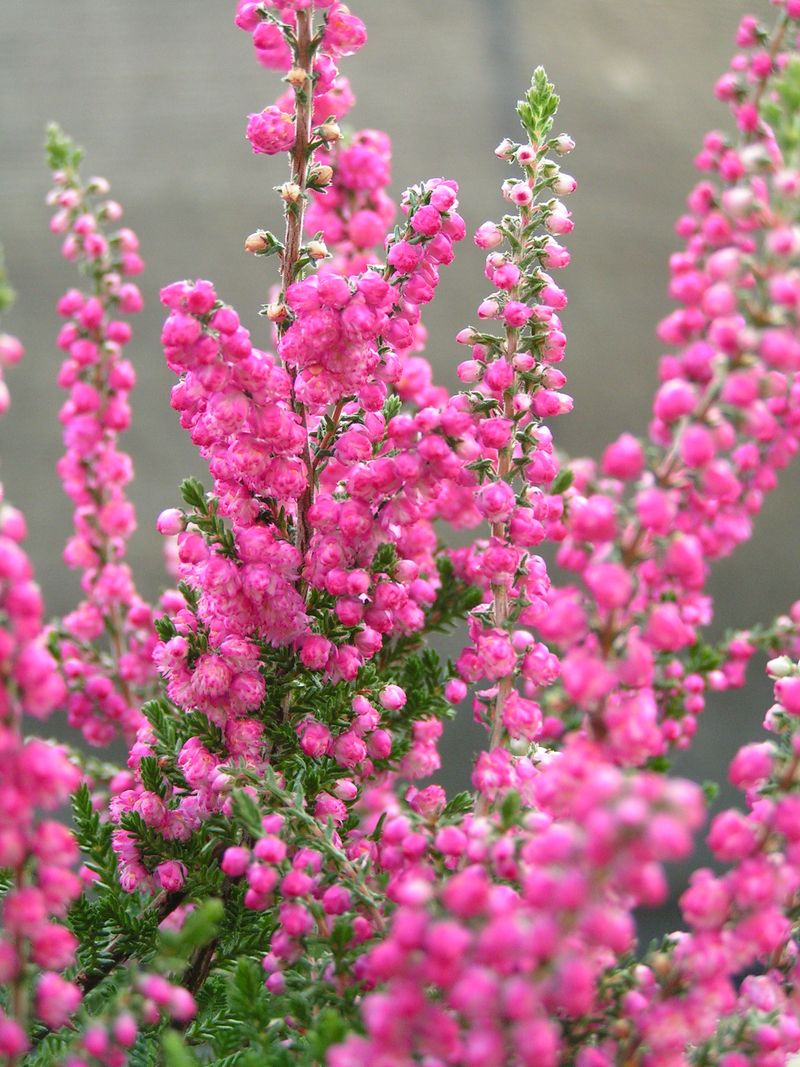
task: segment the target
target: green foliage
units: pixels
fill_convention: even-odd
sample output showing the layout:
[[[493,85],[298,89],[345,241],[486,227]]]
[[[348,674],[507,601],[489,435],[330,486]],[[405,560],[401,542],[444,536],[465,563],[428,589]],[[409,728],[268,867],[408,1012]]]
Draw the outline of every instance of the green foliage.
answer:
[[[208,539],[219,545],[224,554],[231,556],[235,555],[234,541],[232,532],[218,514],[219,500],[207,494],[198,479],[191,477],[181,483],[180,489],[183,500],[194,511],[187,517],[189,522],[206,535]]]
[[[707,804],[711,805],[715,800],[719,793],[720,787],[716,781],[707,780],[702,783],[702,790]]]
[[[760,106],[762,117],[772,126],[777,141],[784,155],[787,165],[797,165],[800,154],[800,57],[792,54],[778,77],[772,80],[773,93],[763,95]]]
[[[94,809],[88,786],[83,782],[78,788],[72,799],[72,810],[76,840],[83,855],[86,866],[100,876],[100,884],[110,888],[116,886],[116,861],[111,846],[111,824],[101,822],[99,815]]]
[[[8,310],[14,302],[16,295],[13,289],[8,282],[6,273],[5,264],[2,246],[0,246],[0,314]]]
[[[688,672],[705,674],[720,667],[724,661],[725,655],[720,649],[698,641],[689,649],[686,666]]]
[[[574,472],[570,469],[564,468],[557,474],[550,487],[549,491],[551,495],[559,495],[564,493],[572,485],[574,478]]]
[[[163,1053],[165,1067],[197,1067],[199,1061],[195,1057],[188,1049],[181,1035],[176,1030],[168,1029],[161,1035],[161,1048]]]
[[[522,125],[532,144],[539,146],[550,132],[559,103],[559,96],[555,93],[553,84],[549,82],[544,68],[540,66],[534,71],[531,86],[523,99],[518,102],[517,111]]]
[[[185,478],[181,483],[180,488],[181,495],[187,506],[204,514],[207,507],[207,496],[201,482],[197,479],[193,477]]]
[[[45,147],[48,164],[51,170],[63,170],[72,171],[76,170],[84,156],[84,151],[55,123],[50,123],[47,127],[46,132]]]
[[[209,944],[217,936],[224,914],[224,908],[221,900],[213,897],[202,901],[188,914],[179,930],[163,929],[159,935],[159,948],[161,952],[171,957],[188,959],[192,952]]]
[[[469,812],[473,809],[475,801],[474,794],[468,791],[462,791],[452,797],[447,803],[443,812],[443,821],[453,820],[457,820],[460,816]]]

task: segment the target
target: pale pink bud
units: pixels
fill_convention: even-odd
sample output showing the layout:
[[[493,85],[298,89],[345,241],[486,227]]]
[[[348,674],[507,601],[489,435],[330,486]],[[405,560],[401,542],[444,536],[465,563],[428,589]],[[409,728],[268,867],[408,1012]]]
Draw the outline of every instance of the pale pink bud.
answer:
[[[170,508],[162,511],[157,518],[156,525],[157,531],[164,536],[175,536],[180,533],[185,529],[186,523],[185,517],[182,511],[176,508]]]

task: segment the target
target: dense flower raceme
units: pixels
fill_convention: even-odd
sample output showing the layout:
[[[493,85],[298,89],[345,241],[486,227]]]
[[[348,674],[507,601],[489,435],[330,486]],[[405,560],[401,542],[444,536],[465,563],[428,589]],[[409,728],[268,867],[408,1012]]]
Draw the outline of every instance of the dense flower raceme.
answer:
[[[64,703],[65,686],[45,640],[42,598],[22,543],[27,535],[23,514],[4,501],[0,503],[0,795],[0,865],[10,877],[2,905],[3,934],[0,938],[0,984],[6,996],[6,1009],[0,1015],[0,1055],[7,1061],[23,1053],[30,1045],[24,1021],[30,1015],[50,1026],[62,1026],[82,999],[79,988],[58,974],[74,962],[77,940],[62,922],[70,904],[80,893],[81,882],[72,869],[78,858],[78,848],[70,832],[56,818],[55,813],[78,783],[81,774],[57,745],[23,736],[25,718],[44,719]],[[4,368],[22,359],[23,348],[17,339],[6,334],[0,335],[0,360]]]
[[[144,269],[134,232],[118,225],[123,208],[109,197],[106,179],[94,178],[83,184],[75,168],[79,158],[56,129],[49,132],[48,148],[54,171],[54,187],[47,201],[55,208],[50,230],[63,236],[62,255],[81,266],[94,282],[90,293],[70,288],[58,302],[58,312],[65,320],[57,342],[66,355],[57,382],[69,395],[60,412],[66,451],[57,466],[65,491],[74,505],[74,530],[63,555],[68,566],[81,571],[84,599],[63,621],[58,633],[58,653],[69,689],[68,720],[93,745],[103,745],[120,732],[130,741],[143,720],[138,707],[154,676],[152,657],[154,645],[152,609],[138,596],[125,556],[126,544],[136,525],[135,508],[124,492],[134,473],[130,456],[118,448],[118,437],[130,424],[129,394],[135,383],[135,368],[122,354],[133,333],[128,322],[116,316],[140,312],[143,298],[132,279]]]
[[[286,93],[247,120],[247,138],[256,154],[289,153],[282,238],[260,229],[246,239],[246,251],[279,260],[280,280],[262,310],[273,331],[263,350],[209,281],[179,282],[163,289],[165,358],[178,377],[171,403],[210,470],[210,492],[191,478],[183,486],[184,507],[163,511],[157,529],[175,541],[179,590],[165,595],[156,642],[121,558],[134,516],[122,493],[130,468],[115,446],[133,376],[121,353],[138,296],[127,276],[140,266],[129,230],[105,235],[118,212],[102,183],[80,184],[71,145],[57,141],[56,228],[96,282],[95,294],[68,293],[62,301],[67,454],[60,467],[78,512],[67,556],[84,571],[85,603],[53,631],[61,672],[42,643],[41,606],[18,543],[25,529],[14,511],[2,513],[7,576],[0,584],[5,629],[3,784],[12,818],[1,837],[14,877],[4,904],[3,979],[11,990],[0,1028],[0,1051],[13,1060],[33,1037],[42,1063],[115,1067],[149,1056],[182,1066],[204,1060],[361,1067],[699,1065],[775,1067],[800,1048],[797,995],[799,611],[712,648],[702,636],[712,611],[705,589],[707,565],[750,535],[750,520],[797,446],[797,179],[791,130],[800,77],[790,60],[800,6],[787,0],[772,38],[751,18],[740,24],[738,57],[716,91],[733,105],[739,140],[710,135],[698,160],[705,177],[678,226],[687,248],[673,259],[672,293],[683,306],[659,330],[678,353],[663,358],[649,447],[624,434],[598,463],[558,461],[548,420],[571,409],[563,372],[565,292],[553,277],[566,263],[573,179],[559,168],[573,141],[551,133],[557,98],[541,69],[519,107],[524,139],[502,141],[496,154],[519,169],[502,187],[509,214],[476,230],[490,291],[458,340],[467,350],[456,395],[434,384],[420,318],[465,231],[454,181],[433,178],[406,191],[397,211],[389,196],[390,140],[380,131],[341,132],[353,96],[336,63],[365,43],[364,24],[338,1],[278,0],[235,8],[263,66],[285,73]],[[730,781],[746,793],[747,810],[715,814],[707,836],[717,869],[697,870],[680,898],[685,930],[636,958],[635,909],[665,902],[665,863],[688,857],[705,815],[701,790],[663,773],[668,746],[689,744],[706,690],[736,686],[756,649],[769,649],[776,704],[765,717],[766,739],[745,746],[731,764]],[[124,770],[96,763],[74,799],[86,891],[69,912],[70,933],[57,922],[78,890],[71,836],[33,815],[31,781],[43,773],[55,804],[78,778],[57,747],[20,740],[19,714],[44,714],[62,702],[91,742],[136,728]],[[473,686],[473,710],[491,737],[473,772],[477,794],[452,797],[425,780],[438,768],[442,719]],[[469,641],[448,678],[426,638],[464,618]],[[478,529],[469,546],[445,552],[438,528]],[[151,650],[164,692],[139,710]],[[559,547],[552,579],[538,548],[549,540]],[[98,612],[110,626],[111,647],[99,649]],[[3,341],[4,365],[22,351]]]
[[[336,130],[327,130],[328,142],[332,146],[326,161],[333,171],[331,182],[324,190],[314,191],[305,216],[305,229],[310,236],[320,234],[327,249],[335,254],[329,268],[339,273],[353,274],[361,271],[381,257],[374,252],[375,246],[380,246],[396,214],[396,205],[386,191],[391,178],[391,143],[386,133],[376,130],[362,130],[331,143],[330,136]]]
[[[607,448],[600,464],[582,460],[572,465],[573,485],[563,496],[563,509],[546,523],[547,535],[561,541],[558,564],[580,576],[582,585],[562,584],[548,592],[540,633],[550,646],[563,652],[563,691],[548,698],[549,710],[579,708],[615,759],[633,763],[660,756],[673,744],[685,747],[693,737],[706,692],[739,685],[755,647],[744,633],[713,657],[700,653],[702,629],[711,622],[712,606],[705,587],[710,562],[729,553],[751,534],[752,520],[798,446],[800,427],[800,333],[797,315],[797,232],[800,180],[791,144],[780,136],[794,105],[770,88],[787,57],[769,53],[761,30],[746,18],[737,37],[743,47],[716,91],[731,104],[739,131],[738,140],[717,132],[708,135],[696,163],[705,176],[689,196],[689,211],[677,224],[686,248],[672,257],[670,294],[683,305],[660,324],[659,337],[679,350],[662,358],[648,448],[626,433]],[[765,122],[755,105],[762,97],[769,101]]]
[[[503,196],[518,209],[518,215],[482,224],[474,240],[488,252],[485,275],[497,289],[478,308],[479,319],[502,324],[503,334],[466,329],[456,339],[471,346],[471,359],[459,365],[459,378],[473,388],[463,396],[476,420],[470,466],[478,477],[472,505],[476,518],[489,524],[491,536],[455,553],[458,574],[485,591],[485,602],[473,611],[469,625],[471,643],[456,664],[462,681],[450,683],[454,700],[464,696],[467,684],[487,680],[491,687],[476,692],[475,713],[490,729],[490,750],[478,760],[474,781],[486,801],[513,784],[513,770],[500,743],[504,735],[521,744],[521,752],[542,733],[541,707],[530,696],[537,686],[551,684],[559,669],[557,660],[525,627],[536,623],[544,613],[549,582],[544,561],[529,551],[545,539],[545,521],[554,511],[545,494],[559,471],[550,432],[541,419],[571,410],[571,397],[559,391],[567,379],[555,365],[563,360],[565,340],[558,313],[567,303],[566,295],[546,270],[562,268],[569,263],[569,252],[552,236],[568,233],[573,226],[568,212],[556,194],[574,191],[576,181],[562,172],[550,153],[565,154],[573,146],[569,137],[549,137],[558,100],[540,67],[530,91],[517,108],[529,143],[501,142],[497,155],[522,167],[522,178],[510,179],[503,184]],[[522,678],[530,692],[523,697],[514,686]]]

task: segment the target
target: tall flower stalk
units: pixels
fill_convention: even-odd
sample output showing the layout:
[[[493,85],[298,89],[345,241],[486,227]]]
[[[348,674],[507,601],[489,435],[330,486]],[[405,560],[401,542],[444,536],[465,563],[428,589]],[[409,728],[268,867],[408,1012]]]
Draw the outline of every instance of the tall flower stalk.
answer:
[[[343,120],[355,101],[338,62],[366,43],[365,24],[337,0],[238,0],[235,18],[263,66],[281,72],[288,87],[276,102],[247,116],[246,138],[257,155],[288,154],[290,176],[277,187],[286,219],[282,236],[258,228],[244,241],[248,253],[278,262],[256,334],[208,280],[179,281],[162,289],[164,357],[176,377],[171,404],[208,467],[210,486],[189,478],[156,527],[175,542],[178,588],[164,595],[154,631],[123,558],[135,516],[123,492],[132,468],[117,446],[135,376],[122,351],[131,330],[119,316],[139,309],[139,251],[102,179],[80,180],[73,143],[52,130],[54,230],[93,284],[60,300],[66,454],[58,467],[77,510],[66,561],[82,570],[85,601],[46,631],[18,512],[0,508],[0,865],[5,871],[0,942],[0,1059],[14,1067],[273,1064],[277,1067],[613,1067],[777,1067],[800,1049],[797,946],[800,881],[800,603],[772,623],[709,641],[708,565],[750,536],[752,519],[800,442],[798,143],[800,1],[784,0],[774,34],[747,16],[738,28],[738,53],[716,91],[732,108],[737,135],[709,134],[696,161],[703,174],[677,227],[685,247],[672,258],[670,292],[680,306],[659,328],[674,353],[662,358],[648,445],[623,433],[597,462],[559,459],[548,420],[572,409],[563,372],[565,293],[552,274],[569,263],[571,177],[560,169],[573,141],[552,129],[559,98],[540,67],[518,109],[523,138],[501,142],[496,155],[519,170],[501,186],[508,212],[475,232],[491,290],[456,340],[468,348],[454,396],[436,382],[426,357],[423,313],[466,231],[454,180],[422,180],[391,201],[391,142],[381,130],[348,131]],[[706,838],[717,867],[695,870],[679,898],[684,928],[645,950],[636,944],[636,912],[668,900],[667,864],[690,858],[713,791],[668,774],[670,749],[689,745],[708,693],[741,685],[748,661],[765,651],[775,693],[762,740],[742,746],[728,772],[746,805],[714,813]],[[449,797],[435,781],[442,728],[469,692],[489,742],[473,767],[474,792]],[[61,705],[89,743],[104,743],[120,728],[130,742],[124,768],[22,734],[25,714],[41,719]],[[468,640],[455,665],[441,663],[430,636],[463,623]],[[73,831],[39,814],[62,803],[73,792]],[[0,370],[20,359],[20,342],[0,336]],[[465,547],[446,548],[448,529],[477,531]],[[555,543],[555,567],[537,552]]]

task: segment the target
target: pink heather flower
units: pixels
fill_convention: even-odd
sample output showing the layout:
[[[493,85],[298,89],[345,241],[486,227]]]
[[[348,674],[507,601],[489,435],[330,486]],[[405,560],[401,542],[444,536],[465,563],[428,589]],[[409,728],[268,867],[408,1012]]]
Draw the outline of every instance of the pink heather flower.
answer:
[[[300,740],[300,747],[306,755],[319,758],[329,752],[332,740],[330,730],[323,724],[308,718],[297,727]]]
[[[732,862],[743,859],[755,850],[757,839],[753,823],[743,813],[733,810],[727,810],[714,817],[707,840],[709,847],[718,859],[725,862]]]
[[[183,863],[176,861],[168,861],[158,865],[154,872],[156,880],[162,889],[168,892],[174,892],[180,889],[184,885],[186,874],[186,869]]]
[[[57,1029],[65,1023],[77,1008],[81,1000],[81,992],[77,986],[53,972],[45,972],[39,979],[36,989],[36,1013],[40,1020],[51,1029]]]
[[[231,846],[225,850],[221,864],[221,868],[226,875],[233,878],[242,876],[246,871],[250,863],[250,853],[249,849],[238,846]]]
[[[130,1014],[121,1014],[113,1023],[112,1030],[115,1041],[124,1048],[130,1048],[135,1044],[138,1034],[138,1027],[135,1019]]]
[[[176,536],[184,530],[185,526],[185,518],[182,511],[176,508],[170,508],[161,512],[157,518],[156,527],[159,533],[165,536]]]
[[[500,230],[494,222],[489,221],[482,224],[476,231],[474,237],[475,244],[482,249],[489,250],[496,248],[503,242],[504,238]]]
[[[479,490],[476,497],[476,503],[480,512],[489,522],[494,523],[503,521],[511,515],[516,502],[513,488],[504,481],[488,483]]]
[[[300,652],[300,658],[304,665],[310,669],[323,670],[328,663],[333,647],[330,641],[320,635],[310,635],[304,638]]]
[[[391,245],[387,254],[387,262],[401,274],[411,274],[419,264],[423,254],[423,246],[412,244],[404,239]]]
[[[535,740],[541,732],[542,726],[542,715],[540,706],[534,701],[527,699],[512,691],[506,698],[503,704],[502,713],[503,724],[511,738],[523,738],[529,741]]]
[[[0,1018],[0,1052],[10,1061],[28,1050],[29,1042],[23,1027],[13,1019],[5,1018]]]
[[[382,707],[388,710],[396,711],[405,706],[407,699],[405,691],[399,686],[391,684],[384,687],[379,694],[379,701]]]
[[[350,892],[344,886],[334,885],[325,890],[322,897],[322,903],[325,913],[331,915],[339,915],[343,914],[349,910],[352,904],[352,900]]]
[[[365,742],[352,731],[347,731],[336,739],[333,748],[333,754],[338,763],[345,767],[352,768],[358,766],[366,758],[367,752]]]
[[[792,677],[781,678],[775,683],[774,690],[775,698],[788,713],[792,715],[800,715],[800,676],[794,676]]]
[[[266,108],[261,112],[248,115],[246,135],[254,153],[274,154],[290,150],[295,142],[295,129],[293,117],[273,105]]]
[[[172,1019],[180,1023],[187,1023],[197,1014],[197,1005],[195,999],[189,991],[179,986],[174,986],[171,991],[168,1004],[167,1009]]]
[[[434,205],[430,204],[418,208],[410,218],[410,224],[413,230],[417,233],[427,237],[433,236],[440,231],[442,224],[441,212]]]
[[[768,743],[743,745],[734,758],[729,769],[729,780],[737,787],[743,789],[752,788],[769,777],[773,768],[773,755],[772,746]]]
[[[603,455],[602,463],[603,471],[610,476],[627,480],[632,480],[638,477],[643,469],[645,461],[644,449],[639,440],[630,434],[624,433],[617,440],[607,447]]]
[[[523,327],[531,317],[534,310],[518,300],[508,300],[503,309],[503,317],[508,326],[515,328]]]
[[[445,699],[452,704],[458,704],[466,697],[467,691],[467,685],[460,679],[454,678],[449,680],[445,685],[444,692]]]

